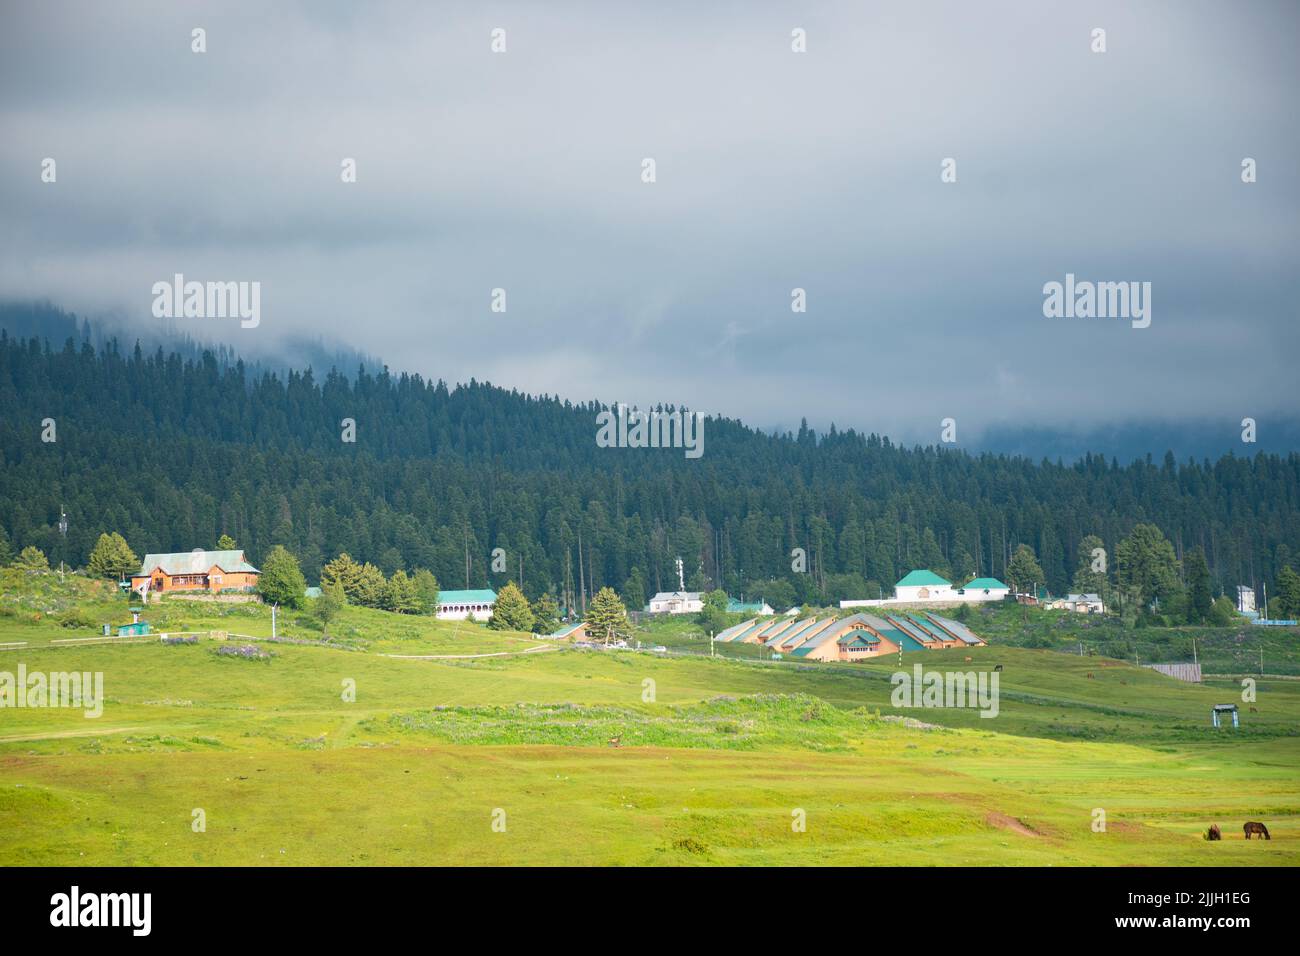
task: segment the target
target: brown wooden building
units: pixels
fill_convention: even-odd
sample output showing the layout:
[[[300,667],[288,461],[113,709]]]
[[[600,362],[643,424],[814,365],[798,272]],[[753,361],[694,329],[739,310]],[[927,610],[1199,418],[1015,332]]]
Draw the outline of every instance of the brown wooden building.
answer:
[[[147,554],[139,572],[132,576],[131,589],[141,593],[206,592],[215,594],[225,591],[250,592],[256,588],[261,572],[245,560],[244,552],[239,550],[213,551],[197,549],[190,552],[154,554]]]

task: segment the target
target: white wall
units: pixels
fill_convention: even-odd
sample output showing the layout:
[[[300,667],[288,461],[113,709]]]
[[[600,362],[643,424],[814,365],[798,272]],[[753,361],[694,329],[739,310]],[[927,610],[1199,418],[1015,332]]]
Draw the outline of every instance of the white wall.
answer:
[[[490,606],[474,606],[476,610],[456,610],[440,608],[436,614],[436,619],[443,620],[460,620],[471,619],[481,621],[486,621],[491,617],[492,611]],[[454,607],[465,608],[462,604]]]

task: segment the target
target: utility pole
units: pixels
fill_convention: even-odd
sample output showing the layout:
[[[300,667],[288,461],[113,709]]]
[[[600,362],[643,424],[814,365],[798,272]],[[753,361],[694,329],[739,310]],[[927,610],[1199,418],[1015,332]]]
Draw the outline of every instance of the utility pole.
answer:
[[[277,635],[276,627],[278,603],[273,603],[272,608],[272,615],[271,619],[272,629],[272,640],[276,639]]]
[[[58,527],[61,537],[60,562],[60,584],[64,583],[64,561],[66,554],[66,537],[68,529],[68,524],[66,512],[61,504],[61,513]]]
[[[578,540],[578,555],[579,585],[581,608],[581,612],[585,617],[586,603],[586,591],[582,550],[582,533],[579,529]]]

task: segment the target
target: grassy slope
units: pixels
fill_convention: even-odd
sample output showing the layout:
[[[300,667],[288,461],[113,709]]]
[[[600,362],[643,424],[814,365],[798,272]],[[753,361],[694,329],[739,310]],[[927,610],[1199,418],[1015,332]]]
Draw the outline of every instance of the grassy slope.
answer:
[[[0,641],[28,640],[26,649],[0,653],[0,670],[102,670],[109,702],[98,721],[60,710],[0,710],[0,863],[186,864],[191,863],[776,863],[895,864],[1294,863],[1300,860],[1300,683],[1261,681],[1257,707],[1237,733],[1207,728],[1209,704],[1237,698],[1236,685],[1193,687],[1117,661],[997,646],[974,652],[929,652],[924,664],[982,670],[1002,662],[1002,714],[992,721],[961,710],[896,711],[888,702],[894,661],[813,667],[610,652],[548,652],[463,660],[406,660],[383,654],[473,653],[538,647],[528,637],[350,608],[335,629],[337,647],[273,645],[269,662],[218,658],[213,645],[49,646],[48,640],[96,634],[95,621],[121,619],[121,607],[74,578],[64,588],[6,578]],[[174,629],[196,625],[269,635],[266,608],[227,610],[176,602],[148,615]],[[1268,844],[1240,839],[1244,819],[1264,819],[1274,834]],[[914,716],[949,729],[913,729],[877,718],[876,711]],[[1212,820],[1224,827],[1225,842],[1206,845],[1197,835]],[[279,629],[300,637],[320,636],[289,613]],[[76,610],[96,619],[80,630],[55,623]],[[1092,810],[1107,811],[1107,833],[1092,833]],[[194,807],[208,814],[205,834],[189,828]],[[791,831],[794,809],[807,811],[807,833]],[[343,679],[356,681],[356,703],[341,700]],[[506,812],[506,833],[490,828],[495,807]],[[647,677],[655,682],[655,703],[642,700]]]

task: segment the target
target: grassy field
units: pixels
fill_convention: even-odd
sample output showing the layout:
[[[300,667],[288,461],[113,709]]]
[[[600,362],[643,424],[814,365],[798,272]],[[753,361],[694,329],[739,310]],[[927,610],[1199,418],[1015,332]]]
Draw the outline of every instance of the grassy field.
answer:
[[[129,619],[112,590],[81,579],[0,575],[0,642],[24,645],[0,652],[0,671],[102,671],[106,701],[98,719],[70,709],[0,709],[0,864],[352,864],[891,865],[1294,864],[1300,861],[1300,681],[1264,678],[1239,730],[1209,728],[1210,705],[1241,700],[1237,680],[1190,686],[1119,660],[1013,645],[906,655],[905,667],[986,671],[1001,663],[999,715],[989,720],[966,708],[901,709],[891,706],[893,660],[854,665],[819,665],[571,648],[480,627],[348,608],[327,642],[305,614],[282,613],[277,631],[297,643],[251,642],[268,655],[263,660],[224,656],[207,636],[195,643],[55,644],[99,635],[99,622]],[[157,630],[271,634],[267,608],[172,601],[148,610]],[[1243,841],[1241,823],[1264,820],[1274,839]],[[1199,835],[1213,821],[1223,827],[1225,841],[1207,844]],[[647,643],[669,643],[663,628],[642,636]]]

